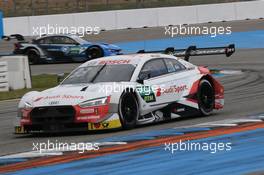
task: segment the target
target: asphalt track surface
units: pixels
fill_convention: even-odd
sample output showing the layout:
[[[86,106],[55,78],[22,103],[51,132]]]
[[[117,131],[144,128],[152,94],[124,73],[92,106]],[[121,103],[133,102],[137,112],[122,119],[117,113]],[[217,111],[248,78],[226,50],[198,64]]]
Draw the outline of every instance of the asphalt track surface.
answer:
[[[139,127],[135,129],[123,131],[123,130],[106,132],[92,133],[83,133],[56,135],[32,136],[17,136],[13,135],[13,126],[12,122],[16,114],[18,101],[16,100],[0,102],[0,155],[4,155],[32,150],[33,146],[32,145],[33,142],[47,142],[48,139],[53,142],[57,141],[64,142],[74,142],[95,141],[103,138],[140,133],[148,131],[176,127],[180,127],[212,121],[233,118],[239,118],[264,112],[264,57],[263,59],[264,49],[242,49],[244,50],[239,50],[230,58],[226,58],[222,56],[206,57],[200,57],[192,58],[191,62],[195,64],[209,66],[209,68],[217,68],[231,70],[242,70],[244,74],[238,75],[227,76],[219,78],[225,88],[225,108],[220,111],[216,111],[212,116],[199,118],[195,117],[191,118],[186,118],[169,122]],[[60,65],[41,65],[33,66],[32,70],[38,70],[42,69],[49,73],[53,72],[50,70],[67,72],[77,66],[79,64],[62,64]],[[254,29],[250,23],[251,27],[244,30]]]

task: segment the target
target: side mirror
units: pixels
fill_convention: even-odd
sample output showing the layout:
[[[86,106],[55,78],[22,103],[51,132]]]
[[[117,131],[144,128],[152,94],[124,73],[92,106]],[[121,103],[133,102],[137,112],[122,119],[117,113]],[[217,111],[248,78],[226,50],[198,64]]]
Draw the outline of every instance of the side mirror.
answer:
[[[59,74],[57,74],[57,83],[60,84],[63,80],[65,78],[65,74],[63,73]]]
[[[144,84],[144,80],[146,80],[150,78],[151,77],[150,74],[151,76],[151,71],[149,70],[145,70],[147,71],[141,71],[138,77],[138,78],[137,82],[141,84]]]

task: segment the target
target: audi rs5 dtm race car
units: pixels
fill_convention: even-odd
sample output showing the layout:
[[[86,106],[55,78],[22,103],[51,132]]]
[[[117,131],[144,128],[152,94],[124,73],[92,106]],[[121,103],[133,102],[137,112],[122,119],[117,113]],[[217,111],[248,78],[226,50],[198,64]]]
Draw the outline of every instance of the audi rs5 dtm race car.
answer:
[[[70,74],[56,87],[39,92],[33,91],[24,95],[19,104],[18,114],[15,124],[15,133],[67,131],[102,130],[106,129],[121,128],[129,129],[139,125],[173,119],[183,116],[202,115],[210,115],[214,109],[219,109],[223,108],[224,102],[224,88],[210,73],[208,69],[204,67],[199,67],[192,64],[185,60],[190,56],[201,55],[206,55],[225,54],[229,57],[234,51],[234,44],[228,47],[208,48],[199,48],[191,47],[186,50],[175,50],[172,48],[165,49],[165,54],[159,53],[162,51],[154,51],[150,53],[143,51],[137,54],[112,56],[95,59],[87,62],[81,65]],[[175,56],[185,56],[185,59],[181,59]]]

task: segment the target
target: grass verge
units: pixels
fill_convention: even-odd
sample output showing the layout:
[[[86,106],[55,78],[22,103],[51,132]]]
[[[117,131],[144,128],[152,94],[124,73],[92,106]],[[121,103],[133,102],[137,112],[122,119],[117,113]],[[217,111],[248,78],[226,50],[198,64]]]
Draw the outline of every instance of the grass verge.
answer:
[[[26,93],[30,91],[40,91],[53,87],[57,85],[57,75],[53,75],[43,74],[42,75],[38,75],[32,76],[32,88],[30,89],[28,89],[12,90],[8,92],[0,92],[0,100],[4,100],[20,98]]]

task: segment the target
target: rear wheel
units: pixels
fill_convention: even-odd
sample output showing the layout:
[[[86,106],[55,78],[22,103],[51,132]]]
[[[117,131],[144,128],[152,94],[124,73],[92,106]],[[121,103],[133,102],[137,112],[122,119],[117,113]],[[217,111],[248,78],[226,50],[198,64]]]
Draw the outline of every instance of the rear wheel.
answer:
[[[121,118],[122,124],[124,129],[130,129],[135,127],[137,119],[138,119],[139,115],[139,108],[137,100],[134,94],[133,93],[125,92],[121,95],[119,106],[119,114]]]
[[[34,49],[29,49],[26,53],[26,54],[28,57],[29,63],[32,64],[37,64],[39,62],[40,56],[38,51]]]
[[[205,79],[202,79],[200,82],[198,92],[198,102],[199,108],[201,115],[206,116],[210,115],[212,112],[214,108],[215,98],[214,88],[213,87],[209,81]]]
[[[92,59],[93,59],[97,58],[102,57],[104,56],[104,52],[103,49],[98,46],[93,46],[87,49],[89,50],[86,51],[86,55],[89,60]]]

